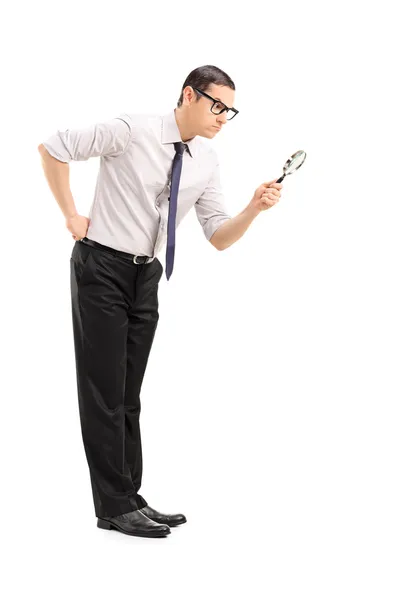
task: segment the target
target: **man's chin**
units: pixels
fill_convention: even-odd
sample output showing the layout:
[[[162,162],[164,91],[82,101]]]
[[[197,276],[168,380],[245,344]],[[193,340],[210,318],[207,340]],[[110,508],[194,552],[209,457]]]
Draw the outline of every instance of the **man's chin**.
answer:
[[[216,128],[215,130],[211,131],[212,130],[205,130],[203,133],[199,134],[200,136],[209,139],[213,139],[218,132]]]

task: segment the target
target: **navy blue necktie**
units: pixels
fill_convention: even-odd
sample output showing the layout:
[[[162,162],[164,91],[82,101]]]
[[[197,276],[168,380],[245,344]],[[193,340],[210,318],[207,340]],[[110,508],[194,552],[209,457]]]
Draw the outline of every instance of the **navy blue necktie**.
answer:
[[[183,155],[186,145],[182,142],[175,142],[174,145],[176,153],[174,157],[172,165],[171,184],[171,191],[169,201],[168,221],[167,232],[166,265],[166,275],[168,281],[173,271],[175,248],[175,234],[176,224],[177,202],[178,193],[182,167]]]

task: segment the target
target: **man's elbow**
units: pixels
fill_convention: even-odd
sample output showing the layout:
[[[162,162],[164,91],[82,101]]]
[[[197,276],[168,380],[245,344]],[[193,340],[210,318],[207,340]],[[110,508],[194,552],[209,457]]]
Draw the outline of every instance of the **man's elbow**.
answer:
[[[220,251],[224,249],[224,248],[220,240],[220,236],[221,232],[219,231],[220,229],[219,227],[213,234],[209,240],[212,245],[218,250]]]
[[[42,143],[38,145],[38,150],[42,157],[43,156],[49,155],[49,154],[47,150],[43,144],[44,143]]]
[[[41,156],[43,161],[46,160],[50,161],[51,163],[55,163],[68,164],[68,161],[66,160],[59,159],[54,156],[47,149],[43,144],[39,144],[38,148],[38,152],[39,152]]]
[[[211,239],[210,242],[213,246],[215,248],[219,251],[222,251],[226,249],[226,246],[222,246],[216,242],[211,242]]]
[[[223,250],[223,248],[218,241],[216,237],[216,234],[215,234],[210,238],[209,242],[213,245],[213,247],[220,251],[221,250]]]

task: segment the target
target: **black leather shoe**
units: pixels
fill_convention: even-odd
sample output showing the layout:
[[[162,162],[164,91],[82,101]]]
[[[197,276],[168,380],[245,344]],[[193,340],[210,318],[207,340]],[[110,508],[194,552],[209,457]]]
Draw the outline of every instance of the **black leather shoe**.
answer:
[[[109,530],[111,529],[115,529],[123,533],[130,535],[146,537],[163,537],[171,533],[169,527],[165,524],[160,525],[149,518],[139,510],[135,510],[124,514],[112,517],[104,517],[98,518],[97,525],[100,528]]]
[[[165,524],[169,526],[176,526],[184,523],[187,521],[186,517],[182,514],[164,514],[159,512],[147,505],[145,507],[140,509],[142,513],[153,521],[157,523]]]

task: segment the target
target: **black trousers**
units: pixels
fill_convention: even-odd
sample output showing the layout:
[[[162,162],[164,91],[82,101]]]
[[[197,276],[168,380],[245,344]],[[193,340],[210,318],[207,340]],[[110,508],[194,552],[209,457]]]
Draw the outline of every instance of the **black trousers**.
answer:
[[[132,259],[123,257],[107,246],[92,247],[81,241],[75,241],[70,260],[70,280],[77,387],[82,437],[90,474],[95,513],[97,517],[114,516],[142,508],[148,504],[138,492],[141,486],[142,472],[142,450],[139,420],[141,407],[140,394],[142,383],[159,317],[158,308],[158,285],[163,272],[163,266],[157,258],[146,264],[134,264]]]

